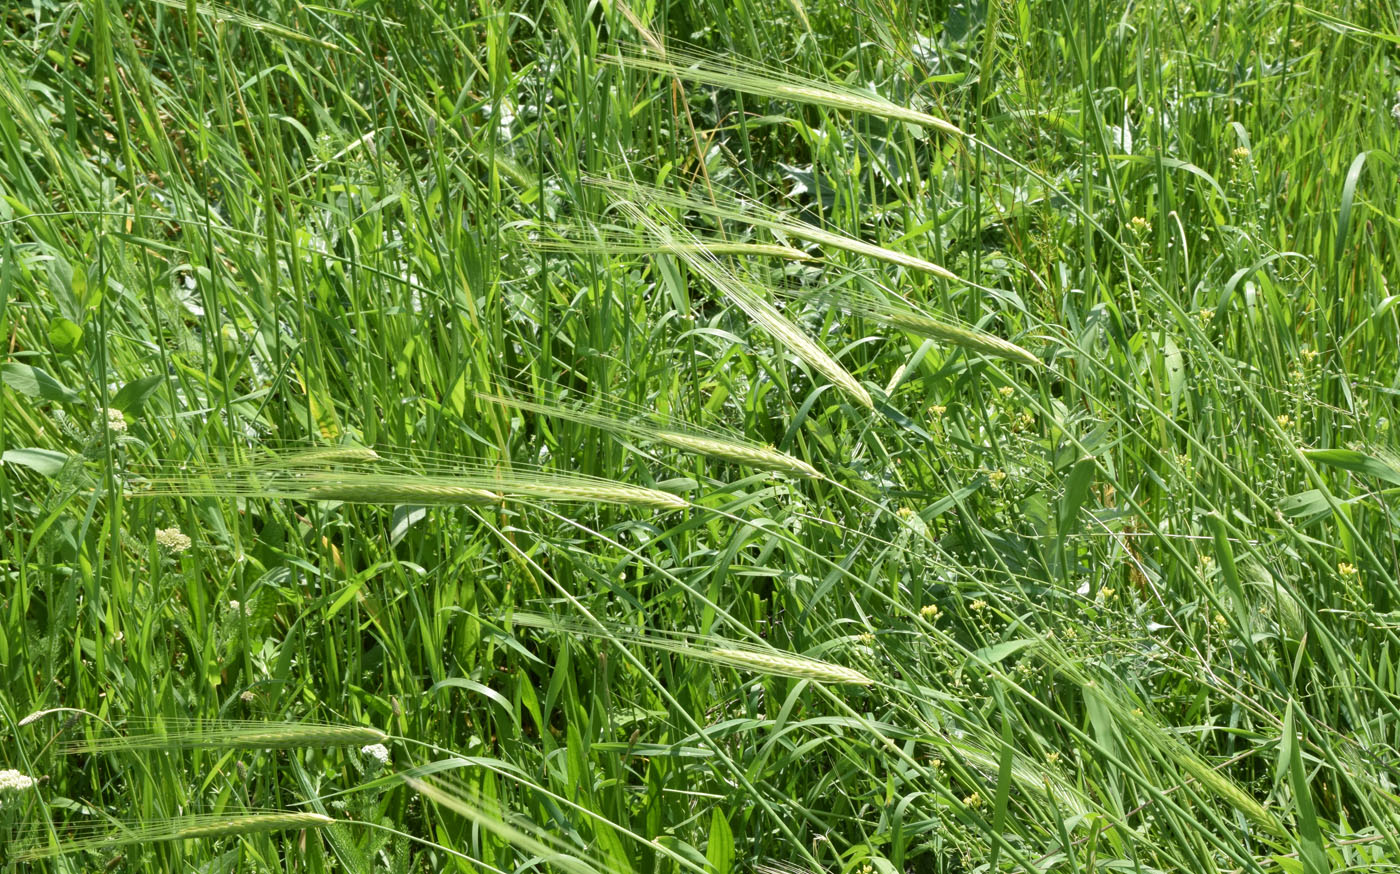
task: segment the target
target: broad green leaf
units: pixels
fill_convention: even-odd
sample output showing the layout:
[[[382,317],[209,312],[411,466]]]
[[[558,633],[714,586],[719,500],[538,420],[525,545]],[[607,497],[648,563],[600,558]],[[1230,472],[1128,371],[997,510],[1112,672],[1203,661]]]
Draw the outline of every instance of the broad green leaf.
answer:
[[[72,403],[79,400],[79,395],[41,369],[29,365],[11,363],[0,365],[0,377],[6,385],[23,395],[57,402]]]
[[[112,407],[125,413],[135,414],[143,407],[145,402],[158,388],[164,380],[164,375],[152,375],[135,380],[124,385],[111,400]]]
[[[65,354],[73,354],[80,350],[83,336],[83,329],[73,321],[59,315],[50,321],[48,334],[50,342],[58,352]]]
[[[720,807],[716,806],[712,814],[709,838],[706,853],[711,869],[717,874],[730,874],[733,868],[734,852],[734,842],[732,830]]]
[[[72,456],[56,451],[34,448],[21,448],[5,451],[0,457],[0,463],[17,465],[29,468],[46,477],[58,476]]]
[[[994,665],[1017,652],[1036,643],[1036,641],[1029,639],[1018,639],[1000,643],[978,650],[974,656],[989,665]]]
[[[1310,460],[1324,465],[1369,475],[1395,485],[1400,485],[1400,470],[1392,464],[1370,455],[1358,451],[1346,449],[1323,449],[1321,450],[1303,450],[1303,455]]]
[[[1299,856],[1303,864],[1304,874],[1329,874],[1330,868],[1315,810],[1299,744],[1295,735],[1295,715],[1297,708],[1295,703],[1290,702],[1283,729],[1280,758],[1287,757],[1290,787],[1296,809],[1295,816],[1299,830]]]

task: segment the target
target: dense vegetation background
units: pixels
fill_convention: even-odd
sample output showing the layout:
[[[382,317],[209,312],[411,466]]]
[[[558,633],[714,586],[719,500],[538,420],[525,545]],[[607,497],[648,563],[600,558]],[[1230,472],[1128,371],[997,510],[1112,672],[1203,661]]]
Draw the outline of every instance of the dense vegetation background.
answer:
[[[0,519],[0,766],[0,822],[10,863],[57,871],[391,871],[1320,872],[1400,869],[1400,547],[1396,269],[1399,9],[1391,0],[1129,0],[549,2],[536,3],[32,0],[0,12]],[[685,510],[535,496],[459,507],[200,493],[193,471],[348,443],[370,447],[413,476],[477,458],[478,470],[577,473],[678,495]],[[645,430],[684,422],[774,447],[821,472],[806,479],[683,450]],[[715,264],[739,273],[858,382],[870,409],[706,277]],[[1038,366],[876,319],[883,300],[1015,342]],[[249,726],[217,719],[364,726],[387,733],[383,745],[248,740]],[[342,824],[260,831],[243,815],[265,809],[322,813]],[[877,256],[783,231],[779,218],[881,246]],[[490,401],[499,394],[613,418],[614,426]],[[84,845],[119,819],[143,839]],[[947,120],[942,128],[899,119],[892,106]],[[185,476],[155,497],[140,489],[158,475]],[[187,815],[217,823],[195,839]]]

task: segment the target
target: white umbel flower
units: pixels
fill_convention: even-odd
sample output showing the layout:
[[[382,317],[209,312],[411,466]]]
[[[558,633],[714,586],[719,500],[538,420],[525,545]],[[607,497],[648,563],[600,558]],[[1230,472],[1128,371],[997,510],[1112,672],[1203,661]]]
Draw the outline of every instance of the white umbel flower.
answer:
[[[374,760],[381,766],[387,765],[390,760],[390,754],[388,749],[383,743],[376,743],[366,745],[360,748],[360,753]]]
[[[114,433],[123,433],[127,431],[127,423],[122,411],[112,408],[106,408],[105,413],[107,428]]]
[[[21,792],[32,787],[36,781],[32,778],[14,769],[0,770],[0,793],[9,792]]]
[[[156,543],[163,549],[169,552],[178,554],[190,548],[192,544],[190,537],[182,533],[178,527],[171,527],[156,530],[154,537]]]

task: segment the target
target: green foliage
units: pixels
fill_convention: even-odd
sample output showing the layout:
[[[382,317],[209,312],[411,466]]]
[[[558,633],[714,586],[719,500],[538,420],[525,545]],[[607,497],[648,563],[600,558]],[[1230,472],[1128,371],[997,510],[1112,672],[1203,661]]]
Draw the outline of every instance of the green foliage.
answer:
[[[0,867],[42,871],[379,872],[565,870],[608,872],[1310,872],[1400,869],[1400,524],[1395,402],[1400,393],[1400,298],[1387,287],[1397,245],[1396,3],[1037,0],[452,3],[29,2],[0,9],[0,808]]]

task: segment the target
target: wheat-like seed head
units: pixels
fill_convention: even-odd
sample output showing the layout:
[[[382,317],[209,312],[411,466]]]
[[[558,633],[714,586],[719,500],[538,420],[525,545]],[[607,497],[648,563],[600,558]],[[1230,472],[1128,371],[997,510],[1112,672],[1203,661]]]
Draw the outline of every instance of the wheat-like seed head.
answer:
[[[1041,361],[1028,351],[1013,343],[992,335],[939,321],[914,312],[890,309],[882,313],[872,313],[875,317],[891,325],[928,338],[942,340],[972,351],[995,357],[1010,359],[1035,367],[1041,366]]]
[[[718,648],[707,651],[710,660],[735,667],[821,682],[869,685],[875,681],[858,671],[842,666],[784,653],[725,648]]]
[[[617,485],[556,484],[541,483],[531,487],[530,496],[546,499],[569,501],[594,501],[607,503],[630,504],[661,509],[686,509],[691,505],[684,499],[668,492],[635,486]]]
[[[336,821],[330,817],[315,813],[288,811],[263,813],[197,815],[150,822],[119,823],[111,829],[100,823],[61,828],[58,840],[46,833],[46,827],[31,829],[16,841],[10,856],[14,861],[34,861],[89,850],[101,850],[135,844],[146,844],[177,840],[241,836],[279,831],[324,827]]]
[[[671,652],[685,657],[745,670],[824,682],[870,685],[873,680],[856,670],[806,657],[773,649],[761,649],[710,635],[696,635],[678,632],[645,631],[611,622],[587,623],[546,615],[515,611],[508,618],[510,624],[555,632],[572,633]]]
[[[873,401],[865,388],[822,347],[807,336],[743,280],[727,269],[715,258],[687,250],[673,250],[672,245],[677,238],[686,243],[692,242],[690,233],[679,227],[670,228],[661,226],[636,205],[626,201],[620,201],[617,205],[628,213],[654,237],[664,250],[678,255],[696,272],[729,298],[782,345],[788,348],[799,358],[821,373],[866,409],[874,409]]]
[[[373,448],[358,446],[341,446],[339,447],[315,447],[295,452],[280,455],[265,464],[267,466],[292,467],[296,466],[307,467],[319,465],[371,463],[381,460],[381,456]]]
[[[472,487],[425,483],[398,483],[379,481],[361,483],[351,482],[311,486],[307,491],[307,497],[317,500],[332,500],[350,503],[382,503],[436,505],[469,504],[486,504],[499,502],[502,496],[486,490]]]
[[[378,729],[363,726],[266,721],[216,720],[209,721],[144,719],[128,721],[138,729],[123,735],[100,735],[66,744],[59,748],[62,753],[76,754],[175,749],[283,749],[340,746],[360,746],[381,742],[388,736]]]
[[[821,479],[822,475],[808,463],[775,449],[749,446],[711,438],[670,431],[658,431],[653,434],[656,439],[686,450],[728,459],[755,467],[780,470],[810,478]]]
[[[715,87],[726,88],[762,96],[777,97],[847,111],[869,114],[928,128],[960,137],[964,133],[949,121],[893,103],[875,95],[828,83],[811,84],[777,71],[764,70],[752,64],[725,58],[728,68],[721,67],[717,60],[692,53],[668,49],[665,58],[648,56],[642,47],[625,47],[622,54],[600,57],[603,62],[662,74]]]
[[[812,466],[801,460],[772,448],[761,446],[737,439],[655,427],[619,417],[502,395],[481,395],[481,400],[533,413],[560,418],[636,439],[662,442],[683,450],[717,457],[760,468],[780,470],[808,478],[823,478]]]
[[[614,197],[620,197],[638,203],[655,205],[679,212],[692,211],[768,229],[783,234],[937,276],[955,282],[970,284],[946,268],[922,258],[874,244],[790,218],[775,210],[750,202],[741,202],[735,193],[727,192],[715,198],[696,197],[644,185],[636,182],[589,176],[584,179],[586,184],[604,190]],[[688,241],[675,241],[673,245],[681,248],[706,250],[713,255],[724,254],[723,244],[697,238],[698,246]]]

